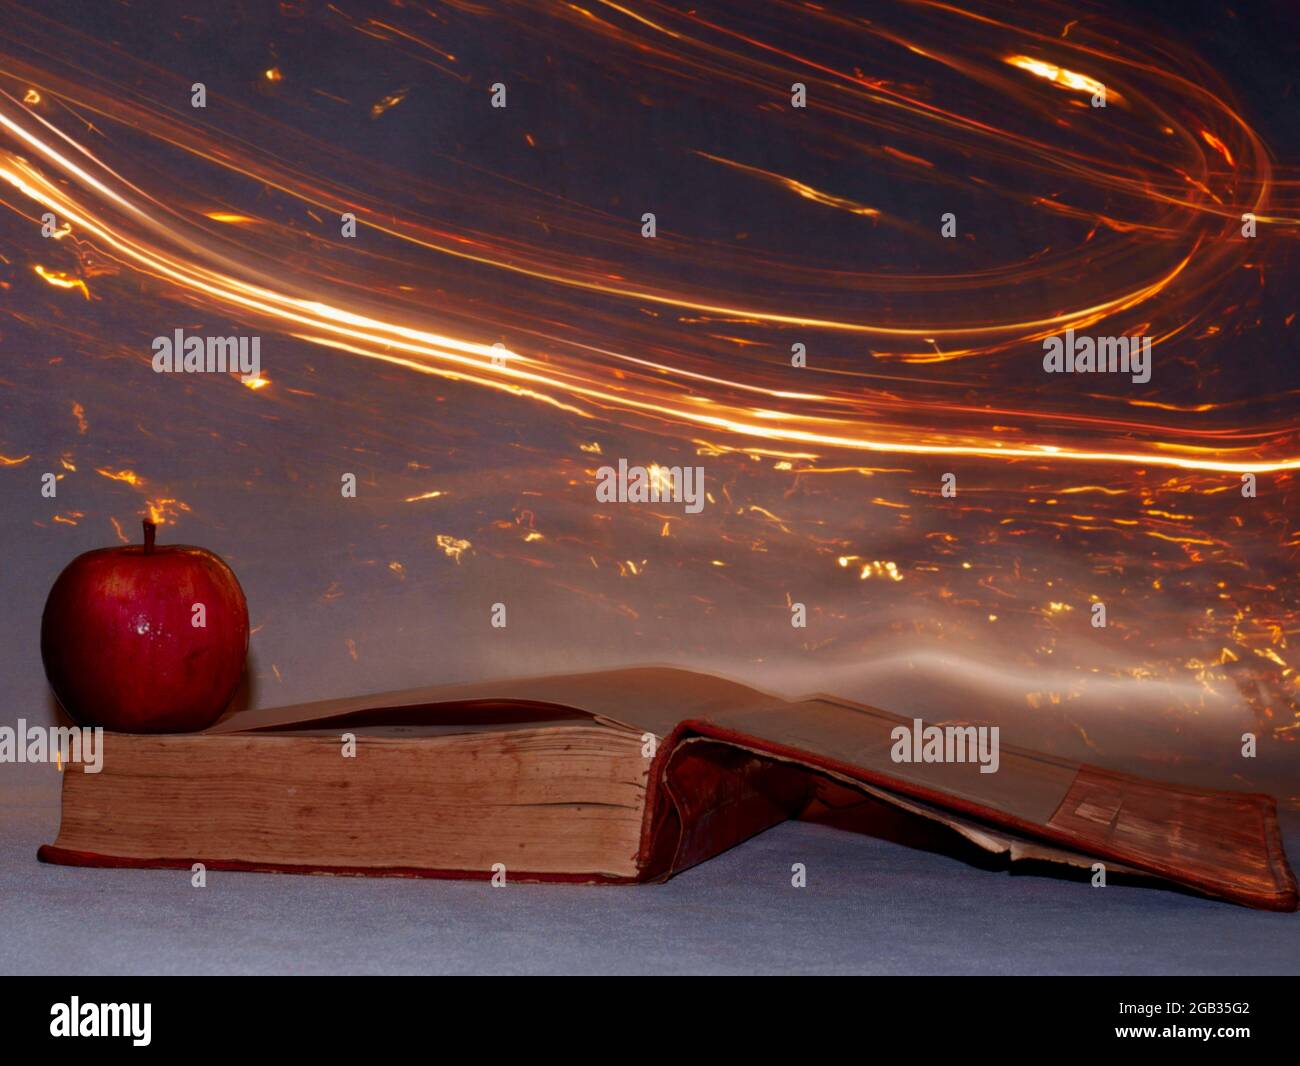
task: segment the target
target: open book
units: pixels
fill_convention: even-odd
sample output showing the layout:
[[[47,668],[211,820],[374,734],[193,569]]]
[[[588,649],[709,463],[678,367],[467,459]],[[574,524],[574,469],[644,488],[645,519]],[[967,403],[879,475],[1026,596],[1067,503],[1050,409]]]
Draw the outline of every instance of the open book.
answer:
[[[825,695],[792,703],[719,678],[670,668],[641,668],[407,691],[231,714],[202,734],[105,736],[100,773],[66,768],[58,842],[39,849],[43,861],[94,866],[181,867],[274,871],[585,882],[639,882],[665,879],[791,817],[863,797],[941,824],[990,852],[1150,876],[1252,907],[1296,910],[1298,888],[1283,851],[1272,797],[1166,785],[1008,746],[960,761],[928,761],[908,745],[921,734],[916,722]]]

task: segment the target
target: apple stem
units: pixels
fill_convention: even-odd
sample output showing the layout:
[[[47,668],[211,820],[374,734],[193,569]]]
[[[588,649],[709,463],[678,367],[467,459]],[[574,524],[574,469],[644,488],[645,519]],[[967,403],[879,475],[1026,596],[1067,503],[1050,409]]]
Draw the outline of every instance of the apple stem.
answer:
[[[156,532],[156,523],[148,519],[143,520],[144,540],[143,554],[152,554],[154,549]]]

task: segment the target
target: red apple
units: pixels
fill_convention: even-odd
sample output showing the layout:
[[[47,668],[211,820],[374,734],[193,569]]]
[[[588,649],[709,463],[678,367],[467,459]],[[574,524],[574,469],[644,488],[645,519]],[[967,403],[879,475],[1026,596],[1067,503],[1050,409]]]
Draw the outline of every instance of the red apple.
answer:
[[[49,595],[42,618],[41,651],[47,677],[64,710],[79,724],[135,733],[195,731],[211,725],[228,705],[242,678],[248,646],[249,624],[245,597],[233,571],[220,557],[204,549],[185,545],[155,546],[155,523],[144,521],[144,544],[90,551],[75,558],[58,577]]]

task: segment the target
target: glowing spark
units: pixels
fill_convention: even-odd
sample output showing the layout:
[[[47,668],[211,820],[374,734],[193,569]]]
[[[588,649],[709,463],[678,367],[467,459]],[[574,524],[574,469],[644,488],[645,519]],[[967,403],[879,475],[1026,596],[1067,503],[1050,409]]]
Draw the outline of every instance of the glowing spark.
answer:
[[[405,498],[404,502],[415,502],[423,500],[437,498],[443,496],[444,492],[440,490],[433,490],[428,492]]]
[[[385,96],[371,107],[370,113],[371,119],[377,119],[388,110],[402,103],[409,92],[409,88],[403,88]]]
[[[181,511],[188,512],[192,509],[186,504],[176,498],[160,497],[146,502],[146,507],[151,521],[158,525],[168,524],[176,518]]]
[[[69,277],[62,272],[47,271],[42,265],[36,265],[34,269],[35,273],[52,286],[65,289],[79,289],[87,300],[91,298],[84,280]]]
[[[139,487],[144,485],[144,479],[137,475],[132,470],[126,469],[115,471],[103,468],[96,468],[96,472],[105,477],[110,479],[124,482],[135,487]]]
[[[782,185],[804,198],[823,205],[837,208],[853,214],[868,217],[879,217],[879,210],[855,202],[851,200],[823,192],[796,180],[767,170],[718,157],[698,150],[695,154],[714,162],[742,171],[757,175],[769,181]]]
[[[1235,163],[1232,155],[1227,146],[1218,137],[1206,130],[1200,130],[1201,135],[1208,145],[1220,153],[1225,159],[1229,166],[1235,167]]]
[[[669,496],[673,490],[673,478],[670,470],[652,463],[646,470],[650,481],[652,492],[656,492],[663,497]]]
[[[1068,488],[1060,490],[1060,493],[1064,495],[1068,494],[1089,493],[1095,492],[1111,496],[1121,496],[1125,494],[1126,490],[1122,489],[1117,489],[1100,486],[1089,485]]]
[[[1120,99],[1117,93],[1107,90],[1103,83],[1086,75],[1063,68],[1047,62],[1020,55],[1005,57],[1004,62],[1047,80],[1064,89],[1084,92],[1090,95],[1094,95],[1100,92],[1107,92],[1107,98],[1113,100]]]
[[[472,547],[470,541],[445,534],[436,534],[436,542],[439,548],[450,558],[459,563],[462,555]]]
[[[670,37],[679,38],[679,34],[632,11],[609,0],[597,0],[597,2],[602,3],[628,17]]]
[[[895,563],[891,561],[871,561],[864,563],[860,570],[859,579],[864,580],[874,577],[887,577],[890,581],[898,582],[903,580],[903,575],[899,572]]]

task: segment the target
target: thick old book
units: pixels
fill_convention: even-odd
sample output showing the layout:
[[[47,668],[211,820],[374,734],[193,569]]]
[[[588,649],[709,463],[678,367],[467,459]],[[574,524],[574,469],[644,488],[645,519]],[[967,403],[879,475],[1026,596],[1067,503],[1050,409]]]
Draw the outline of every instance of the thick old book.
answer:
[[[955,761],[951,744],[941,761],[900,760],[919,724],[870,707],[824,696],[791,702],[715,677],[669,668],[643,668],[424,689],[231,714],[202,734],[104,736],[102,771],[90,775],[71,764],[63,775],[62,821],[57,841],[38,852],[46,862],[96,866],[177,867],[317,873],[621,883],[663,880],[785,820],[857,804],[935,823],[990,852],[1145,876],[1252,907],[1294,911],[1298,886],[1284,856],[1272,797],[1164,784],[1003,745],[992,759]]]

